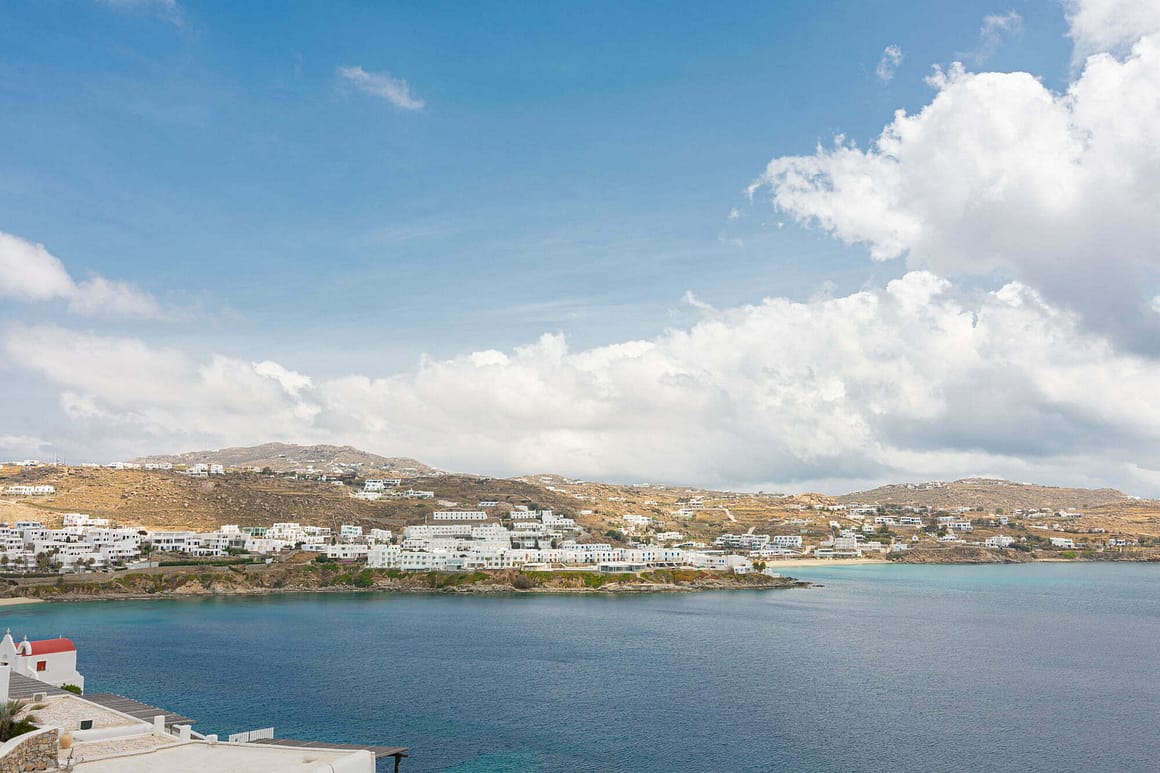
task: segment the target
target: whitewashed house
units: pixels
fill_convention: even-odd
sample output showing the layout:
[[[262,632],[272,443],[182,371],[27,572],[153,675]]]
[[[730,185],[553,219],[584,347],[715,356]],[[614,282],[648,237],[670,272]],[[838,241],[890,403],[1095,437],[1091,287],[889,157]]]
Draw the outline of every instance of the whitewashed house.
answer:
[[[0,641],[0,666],[5,665],[10,666],[14,672],[27,676],[57,687],[68,684],[75,685],[83,689],[85,679],[77,670],[77,655],[76,648],[72,641],[63,637],[45,640],[30,641],[26,638],[17,645],[8,630]]]

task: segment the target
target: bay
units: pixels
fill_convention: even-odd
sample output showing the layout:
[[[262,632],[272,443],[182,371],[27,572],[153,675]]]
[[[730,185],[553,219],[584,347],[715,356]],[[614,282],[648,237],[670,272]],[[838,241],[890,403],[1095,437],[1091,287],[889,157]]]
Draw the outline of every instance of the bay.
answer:
[[[793,575],[825,586],[804,590],[610,596],[481,596],[334,594],[49,604],[0,609],[0,624],[32,639],[65,634],[76,642],[89,691],[114,691],[195,717],[198,731],[224,733],[271,725],[283,737],[410,746],[404,771],[727,771],[974,770],[1003,771],[1157,770],[1160,760],[1156,722],[1160,714],[1160,566],[1127,564],[1040,564],[1011,566],[841,566],[793,570]]]

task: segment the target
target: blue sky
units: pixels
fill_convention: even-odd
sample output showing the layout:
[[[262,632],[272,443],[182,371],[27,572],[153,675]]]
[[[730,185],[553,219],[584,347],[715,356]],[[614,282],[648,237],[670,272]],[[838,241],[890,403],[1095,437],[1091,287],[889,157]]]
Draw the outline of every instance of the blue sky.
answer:
[[[0,5],[0,234],[12,235],[11,272],[44,258],[27,245],[40,244],[72,277],[36,303],[27,288],[0,293],[7,346],[0,373],[25,408],[0,417],[3,453],[100,457],[277,439],[347,441],[440,464],[503,473],[537,465],[582,475],[682,477],[719,485],[852,485],[888,479],[987,472],[1160,488],[1159,465],[1136,455],[1152,435],[1127,437],[1124,454],[1096,471],[1058,448],[1061,437],[1095,455],[1109,410],[1026,379],[1015,384],[992,414],[1031,422],[1034,442],[952,428],[966,408],[947,397],[979,373],[934,373],[943,413],[884,408],[874,391],[908,394],[905,382],[867,385],[864,374],[828,360],[829,310],[869,297],[883,309],[913,292],[950,316],[919,325],[944,337],[957,319],[982,319],[1012,280],[1041,294],[1043,317],[1075,326],[1042,340],[1082,336],[1120,356],[1117,367],[1155,366],[1148,305],[1158,292],[1147,208],[1110,235],[1096,225],[1069,237],[1061,260],[1013,236],[1001,213],[1024,212],[1047,246],[1063,224],[1088,221],[1043,203],[1045,192],[1075,184],[1077,212],[1102,199],[1100,181],[1056,182],[1083,162],[1051,128],[1063,119],[1069,137],[1113,134],[1067,99],[1069,88],[1114,89],[1083,63],[1087,54],[1107,51],[1123,84],[1147,66],[1154,19],[1147,0],[928,4],[920,2],[550,3],[216,3],[193,0],[39,0]],[[621,455],[619,429],[644,416],[618,360],[634,340],[669,354],[659,387],[688,377],[702,391],[669,414],[689,432],[666,441],[668,426],[640,424],[635,433],[659,439]],[[739,364],[701,367],[708,357],[681,347],[716,329],[729,349],[751,307],[778,315],[776,300],[804,317],[766,319]],[[143,389],[140,375],[123,383],[94,373],[122,357],[143,373],[187,369],[196,386]],[[734,475],[728,459],[749,459],[763,441],[745,436],[750,425],[812,441],[772,441],[778,451]],[[875,142],[899,109],[918,116],[896,155],[880,155]],[[1080,296],[1106,278],[1109,288],[1137,287],[1130,316]],[[1148,130],[1120,142],[1116,161],[1149,177]],[[269,387],[287,404],[262,421],[231,396]],[[715,442],[723,461],[703,470],[698,442],[735,421]],[[497,388],[488,398],[440,391],[441,378]],[[1095,243],[1122,246],[1124,271],[1104,271]],[[1030,170],[995,179],[989,144],[1005,169],[1043,151]],[[1040,345],[1025,319],[994,339]],[[128,312],[84,283],[116,282]],[[445,413],[448,401],[474,405],[479,422]],[[578,424],[553,419],[589,402],[596,408]],[[242,383],[217,378],[214,362],[245,370]],[[912,352],[885,369],[922,371]],[[891,348],[878,340],[855,342],[860,355]],[[44,349],[74,351],[67,362],[46,362]],[[831,424],[852,426],[852,439],[833,440]],[[1044,367],[1062,366],[1065,354],[1042,352]],[[914,273],[927,270],[949,284],[944,291]],[[856,156],[832,145],[837,135],[858,147]],[[895,318],[884,339],[908,335]],[[931,339],[934,353],[961,340]],[[543,334],[563,336],[563,356]],[[561,362],[576,372],[559,384]],[[811,382],[832,372],[837,386]],[[106,351],[85,368],[83,354]]]
[[[806,152],[840,132],[864,142],[877,134],[897,106],[921,107],[932,91],[921,81],[931,65],[977,48],[980,21],[995,5],[966,3],[933,15],[923,3],[817,3],[657,4],[357,3],[182,4],[179,25],[150,5],[40,2],[7,5],[0,28],[0,156],[3,229],[42,243],[75,268],[133,280],[154,294],[203,309],[224,332],[214,344],[246,357],[256,345],[300,367],[343,368],[333,349],[371,350],[396,367],[412,363],[420,350],[446,356],[477,347],[510,346],[553,329],[589,345],[649,335],[688,318],[680,297],[689,289],[713,305],[752,302],[770,294],[805,296],[827,283],[854,290],[870,277],[862,252],[794,227],[779,231],[768,207],[749,207],[743,191],[772,155]],[[1023,7],[1024,34],[994,51],[991,63],[1065,78],[1068,46],[1062,15],[1048,2]],[[343,87],[335,68],[354,65],[404,78],[426,105],[411,112]],[[888,43],[907,52],[894,81],[882,84],[873,70]],[[167,329],[165,336],[201,336],[201,330]],[[735,206],[744,219],[725,222]]]

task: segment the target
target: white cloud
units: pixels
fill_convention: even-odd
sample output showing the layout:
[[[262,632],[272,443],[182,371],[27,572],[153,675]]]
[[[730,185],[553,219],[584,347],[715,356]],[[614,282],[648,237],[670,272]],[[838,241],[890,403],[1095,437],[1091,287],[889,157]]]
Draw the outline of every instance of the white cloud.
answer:
[[[1063,94],[1054,93],[1028,73],[970,73],[958,63],[945,72],[936,68],[930,82],[938,91],[933,100],[914,116],[899,110],[874,143],[864,150],[842,138],[812,155],[776,157],[753,188],[770,190],[775,207],[848,243],[865,243],[875,261],[905,256],[909,265],[951,275],[999,269],[1038,288],[1050,298],[1082,312],[1088,323],[1147,349],[1158,341],[1154,315],[1142,314],[1160,286],[1160,52],[1160,36],[1140,36],[1123,59],[1104,54],[1091,57],[1080,75]]]
[[[39,437],[24,435],[0,434],[0,450],[7,452],[30,453],[37,453],[52,445]]]
[[[75,292],[75,284],[60,260],[48,252],[43,245],[30,242],[0,231],[0,296],[27,301],[43,301],[69,296]]]
[[[349,442],[380,452],[412,454],[446,468],[504,474],[548,469],[591,478],[650,479],[724,485],[857,485],[901,478],[945,478],[985,469],[1025,480],[1114,483],[1142,493],[1160,493],[1160,396],[1160,363],[1117,350],[1105,337],[1083,331],[1076,318],[1017,282],[976,298],[928,272],[913,272],[883,288],[800,303],[780,298],[720,311],[701,305],[701,322],[648,339],[574,351],[556,334],[509,352],[484,351],[442,361],[424,358],[415,369],[383,378],[355,375],[316,380],[272,362],[254,363],[218,355],[201,358],[127,339],[106,338],[46,325],[12,329],[4,342],[11,363],[40,375],[53,384],[79,435],[104,438],[111,455],[252,443],[270,439],[305,442]]]
[[[885,48],[875,71],[878,78],[886,83],[892,80],[897,68],[903,60],[903,54],[901,48],[896,44],[892,44]]]
[[[1160,4],[1152,0],[1065,0],[1069,30],[1075,46],[1075,63],[1082,62],[1088,55],[1101,52],[1124,53],[1141,37],[1160,33]]]
[[[425,105],[423,100],[412,95],[409,84],[405,80],[393,76],[386,72],[379,73],[366,71],[360,66],[342,66],[337,68],[337,72],[340,77],[365,93],[384,99],[399,108],[415,111],[422,110]]]
[[[974,53],[974,60],[980,64],[990,57],[997,49],[1005,37],[1021,35],[1023,22],[1022,15],[1012,10],[1002,14],[994,14],[985,16],[979,31],[979,47]]]
[[[44,246],[0,231],[0,296],[23,301],[39,302],[57,300],[67,301],[69,310],[77,314],[94,317],[144,319],[160,319],[174,314],[165,309],[150,295],[127,283],[110,280],[98,276],[79,282],[75,281],[59,259],[47,251]]]

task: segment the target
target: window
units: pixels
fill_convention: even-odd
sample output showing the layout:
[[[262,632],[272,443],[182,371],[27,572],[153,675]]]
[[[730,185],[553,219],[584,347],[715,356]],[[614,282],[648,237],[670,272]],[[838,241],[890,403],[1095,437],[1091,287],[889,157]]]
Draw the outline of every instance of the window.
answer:
[[[42,672],[47,670],[47,662],[43,660],[37,661],[36,666],[36,672]]]

